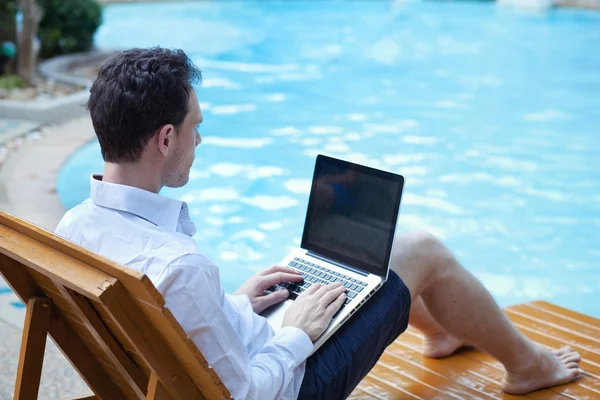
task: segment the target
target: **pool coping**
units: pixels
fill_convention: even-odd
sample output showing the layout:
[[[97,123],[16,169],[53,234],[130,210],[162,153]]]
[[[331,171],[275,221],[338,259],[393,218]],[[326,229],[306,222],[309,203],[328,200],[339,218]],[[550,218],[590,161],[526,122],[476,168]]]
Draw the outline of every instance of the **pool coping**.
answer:
[[[0,170],[0,208],[18,217],[26,220],[47,230],[53,231],[65,211],[56,191],[57,177],[60,170],[65,161],[81,147],[95,138],[91,119],[88,115],[60,124],[43,128],[40,137],[27,140],[19,149],[10,155]]]

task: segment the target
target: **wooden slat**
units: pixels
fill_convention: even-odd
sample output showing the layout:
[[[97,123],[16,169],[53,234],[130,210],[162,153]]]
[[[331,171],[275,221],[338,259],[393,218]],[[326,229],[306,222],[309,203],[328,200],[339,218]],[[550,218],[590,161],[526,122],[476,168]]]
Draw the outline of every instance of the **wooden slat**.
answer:
[[[568,396],[563,395],[552,391],[545,391],[543,392],[536,392],[529,394],[529,398],[540,400],[581,400],[579,399]]]
[[[158,291],[152,284],[148,277],[138,272],[102,257],[69,241],[62,238],[21,219],[0,210],[0,237],[6,234],[6,230],[2,225],[25,236],[33,239],[55,250],[73,258],[81,262],[116,278],[127,288],[131,295],[160,306],[164,305],[164,300]],[[138,284],[141,280],[142,286]]]
[[[391,351],[386,351],[381,357],[378,363],[387,366],[391,370],[398,369],[406,373],[410,374],[413,379],[433,387],[449,396],[453,395],[457,398],[468,399],[493,399],[493,396],[469,385],[463,384],[436,372],[432,369],[427,367],[421,363],[411,361],[397,355]]]
[[[65,298],[71,304],[72,308],[77,309],[81,314],[87,329],[91,334],[131,389],[141,399],[145,398],[145,393],[148,383],[146,376],[137,365],[134,364],[107,329],[85,297],[82,296],[63,287],[59,287]]]
[[[116,279],[73,258],[57,252],[51,248],[17,232],[13,231],[5,226],[0,225],[0,236],[3,240],[0,249],[0,253],[6,255],[31,269],[40,273],[90,298],[100,298],[105,287],[113,283]]]
[[[539,308],[530,303],[511,307],[511,308],[538,319],[543,320],[562,327],[567,328],[572,331],[578,332],[590,337],[595,338],[595,340],[600,341],[600,326],[596,326],[577,320],[565,315],[561,315],[555,312],[547,310],[543,308]]]
[[[562,318],[568,318],[579,323],[583,324],[600,329],[600,320],[587,315],[583,314],[564,308],[560,307],[544,301],[536,301],[529,303],[525,303],[529,307],[544,310],[551,313],[555,316],[559,316]]]
[[[75,334],[81,339],[83,343],[88,349],[92,356],[98,361],[114,383],[121,388],[121,391],[127,394],[127,399],[140,399],[139,390],[134,389],[131,385],[128,380],[123,374],[121,369],[117,368],[111,358],[107,354],[105,348],[95,340],[94,336],[89,331],[87,326],[81,323],[74,325],[72,323],[68,322],[72,327]],[[145,381],[148,378],[144,378]]]
[[[450,358],[436,360],[425,357],[421,354],[420,347],[420,338],[416,340],[417,347],[409,341],[410,335],[406,334],[396,340],[393,345],[389,346],[386,352],[410,362],[421,365],[425,369],[431,371],[436,374],[444,376],[457,383],[458,386],[466,386],[476,391],[485,393],[492,398],[499,398],[507,400],[516,400],[522,397],[507,394],[502,391],[500,382],[502,378],[502,374],[495,371],[490,367],[480,362],[464,356],[464,352],[459,353]]]
[[[543,314],[536,311],[538,310],[516,306],[506,310],[507,315],[511,318],[516,316],[524,318],[530,321],[528,325],[543,332],[551,332],[559,335],[567,340],[579,343],[598,353],[598,357],[600,360],[600,336],[591,330],[583,328],[579,329],[575,324],[567,323],[560,324],[555,321],[548,321]]]
[[[471,362],[472,373],[480,374],[482,378],[490,378],[499,386],[504,374],[504,369],[500,363],[487,354],[477,351],[465,351],[443,360],[435,360],[429,359],[429,365],[436,364],[448,363],[449,367],[455,369],[457,373],[461,370],[460,363],[455,362],[455,360],[467,360]],[[570,384],[558,386],[551,389],[545,389],[535,392],[535,398],[557,398],[562,396],[571,395],[574,393],[580,396],[586,397],[593,393],[586,386],[588,379],[584,378],[577,381],[576,385]],[[399,342],[401,346],[412,348],[413,353],[419,351],[421,342],[421,336],[415,330],[411,329],[394,342]],[[524,396],[515,396],[505,395],[505,398],[521,398]],[[481,366],[477,366],[473,361],[481,363]],[[525,397],[533,398],[532,393]]]
[[[0,253],[0,272],[13,291],[21,300],[25,305],[31,297],[45,297],[44,293],[34,282],[26,268],[21,264],[5,255]]]
[[[575,398],[586,398],[590,396],[594,399],[598,397],[594,390],[585,386],[589,381],[585,378],[576,380],[576,382],[558,386],[538,391],[527,396],[531,398],[543,399],[550,398],[558,398],[560,395],[569,398],[569,396],[575,396]],[[466,353],[467,357],[483,362],[491,366],[495,366],[500,373],[505,372],[501,365],[494,360],[490,355],[476,351]]]
[[[149,400],[171,400],[172,398],[165,389],[159,380],[157,375],[154,371],[150,377],[146,399]]]
[[[172,353],[172,349],[165,345],[166,341],[157,330],[161,327],[151,323],[144,317],[144,313],[131,298],[119,282],[108,288],[104,303],[113,320],[121,326],[131,342],[139,353],[143,355],[171,396],[178,399],[202,398],[202,395],[177,357]],[[168,323],[165,319],[162,324]]]
[[[168,308],[159,309],[151,306],[146,303],[140,303],[141,308],[154,325],[160,327],[161,332],[171,346],[173,351],[178,357],[190,374],[197,386],[204,392],[210,393],[212,392],[219,393],[219,396],[229,397],[229,393],[215,372],[208,364],[204,357],[193,342],[187,335]]]
[[[424,399],[432,399],[445,394],[448,399],[462,400],[462,397],[449,393],[445,393],[443,388],[438,389],[424,380],[419,379],[419,375],[420,371],[416,368],[401,369],[392,365],[380,361],[372,368],[371,373],[379,378],[381,383],[385,383],[390,388],[402,389]],[[473,399],[472,396],[467,395],[463,398]]]
[[[551,391],[583,400],[592,399],[600,399],[599,381],[595,378],[592,378],[584,374],[573,383],[557,386],[550,389]]]
[[[66,299],[62,296],[46,290],[43,292],[51,299],[53,303],[53,307],[61,313],[67,319],[71,322],[72,321],[76,323],[83,324],[81,320],[81,315],[71,308],[70,307]]]
[[[595,362],[599,354],[595,352],[577,342],[571,341],[562,337],[551,330],[544,329],[540,330],[532,327],[529,320],[516,316],[510,316],[516,327],[525,335],[534,341],[545,345],[551,348],[559,348],[565,345],[569,345],[581,354],[582,358],[580,365],[581,368],[596,375],[600,376],[600,365]]]
[[[521,396],[514,396],[506,394],[500,391],[500,385],[503,375],[503,370],[499,363],[494,362],[497,368],[493,368],[466,356],[466,354],[471,354],[471,352],[461,352],[449,358],[441,360],[435,360],[426,358],[420,355],[421,347],[421,336],[414,329],[410,329],[394,342],[386,351],[393,354],[397,352],[399,356],[405,356],[408,360],[418,363],[420,358],[427,369],[435,370],[438,374],[444,375],[449,372],[448,378],[462,382],[458,387],[466,385],[480,385],[480,389],[493,389],[487,394],[493,397],[504,399],[528,398]],[[461,361],[455,364],[455,360]],[[407,354],[412,354],[408,358]]]
[[[127,354],[136,364],[142,368],[149,380],[151,369],[146,360],[142,356],[134,347],[129,338],[125,334],[120,326],[113,321],[110,314],[103,304],[93,302],[92,305],[97,313],[123,348]]]
[[[55,283],[53,280],[37,271],[29,269],[30,275],[37,286],[42,290],[44,294],[52,300],[54,308],[60,310],[63,314],[72,316],[76,320],[80,320],[81,316],[76,309],[73,309],[71,305],[63,296],[58,287],[60,284]]]
[[[79,373],[83,379],[99,398],[116,399],[124,399],[128,398],[118,387],[114,382],[114,379],[100,363],[97,358],[84,343],[80,338],[59,314],[57,314],[50,325],[49,331],[52,338],[61,351]]]
[[[348,400],[359,400],[370,399],[374,396],[369,395],[368,393],[357,387],[348,398]]]
[[[27,308],[22,338],[15,388],[14,398],[18,400],[25,400],[37,398],[38,394],[45,348],[51,313],[51,302],[46,298],[41,298],[31,297],[27,303]]]
[[[423,398],[413,394],[396,385],[390,385],[390,383],[380,378],[374,373],[372,372],[363,379],[358,387],[375,398],[382,399],[418,399],[423,400]]]
[[[117,398],[125,398],[130,399],[137,398],[136,394],[126,385],[120,371],[115,368],[111,361],[103,350],[83,324],[73,324],[61,317],[62,322],[65,326],[64,332],[60,331],[60,337],[56,338],[52,336],[57,345],[73,365],[80,373],[83,378],[94,392],[98,389],[94,386],[113,386],[115,391],[119,393]],[[96,378],[96,373],[100,375],[99,379]],[[106,381],[110,381],[110,385],[107,385]],[[96,372],[102,369],[102,373]],[[89,363],[93,365],[86,365]]]
[[[468,369],[467,373],[468,379],[475,381],[478,376],[481,380],[478,382],[488,381],[492,387],[496,387],[501,391],[501,383],[504,376],[504,366],[486,354],[477,351],[461,350],[450,357],[439,360],[423,357],[428,367],[437,366],[436,368],[443,368],[439,365],[445,365],[450,369],[454,369],[456,375]],[[421,353],[423,337],[416,329],[409,327],[409,329],[394,342],[394,345],[404,347],[413,354],[413,357],[418,357]],[[514,396],[504,393],[499,397],[513,400],[523,398],[523,396]],[[497,394],[497,390],[492,390],[490,394]],[[459,361],[455,366],[455,360]]]
[[[596,336],[596,325],[591,318],[583,318],[572,311],[566,318],[559,317],[561,308],[553,307],[551,314],[543,308],[521,305],[508,308],[507,312],[510,317],[521,326],[525,334],[531,336],[537,335],[539,341],[550,347],[557,347],[567,343],[581,353],[583,358],[580,366],[584,371],[583,376],[578,380],[576,385],[563,385],[550,389],[560,393],[578,398],[600,398],[600,336]]]

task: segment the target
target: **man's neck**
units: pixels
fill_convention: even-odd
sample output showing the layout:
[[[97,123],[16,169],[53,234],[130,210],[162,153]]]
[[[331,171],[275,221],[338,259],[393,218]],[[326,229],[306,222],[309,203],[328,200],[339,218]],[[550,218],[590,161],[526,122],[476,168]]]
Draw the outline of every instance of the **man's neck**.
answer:
[[[146,166],[139,163],[123,165],[123,164],[105,163],[103,178],[102,180],[105,182],[130,186],[134,187],[155,193],[159,193],[161,186],[160,179],[151,166]]]

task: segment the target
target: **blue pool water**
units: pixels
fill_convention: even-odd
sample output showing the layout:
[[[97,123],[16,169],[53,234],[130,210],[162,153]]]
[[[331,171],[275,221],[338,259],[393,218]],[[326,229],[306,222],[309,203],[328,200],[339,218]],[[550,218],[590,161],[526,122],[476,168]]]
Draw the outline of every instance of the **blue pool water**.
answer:
[[[321,152],[399,172],[407,179],[399,226],[401,232],[424,227],[438,235],[484,283],[503,306],[541,298],[600,318],[600,162],[600,13],[561,10],[540,14],[526,14],[500,9],[489,3],[410,3],[399,7],[385,1],[345,2],[338,1],[282,2],[255,1],[112,5],[105,8],[103,24],[96,37],[96,44],[103,49],[158,45],[184,48],[204,71],[204,82],[198,92],[205,120],[190,183],[184,189],[164,189],[163,194],[188,201],[199,230],[195,238],[201,250],[220,264],[225,289],[230,292],[253,272],[279,261],[292,247],[299,244],[315,155]],[[93,142],[72,156],[60,173],[57,190],[67,209],[89,197],[89,174],[103,171],[98,144]]]

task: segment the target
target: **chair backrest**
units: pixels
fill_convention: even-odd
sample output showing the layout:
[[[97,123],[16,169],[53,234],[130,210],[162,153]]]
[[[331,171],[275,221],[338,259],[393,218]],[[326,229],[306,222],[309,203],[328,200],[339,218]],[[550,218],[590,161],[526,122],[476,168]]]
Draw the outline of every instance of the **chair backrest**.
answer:
[[[27,388],[27,375],[36,352],[36,345],[31,338],[45,329],[99,399],[129,399],[162,398],[168,399],[229,398],[229,392],[165,305],[164,300],[147,276],[110,261],[25,221],[0,211],[0,272],[15,292],[28,307],[17,377],[16,393]],[[46,325],[39,316],[49,309]],[[44,332],[43,337],[42,354],[46,336]],[[29,380],[36,380],[34,373]]]

